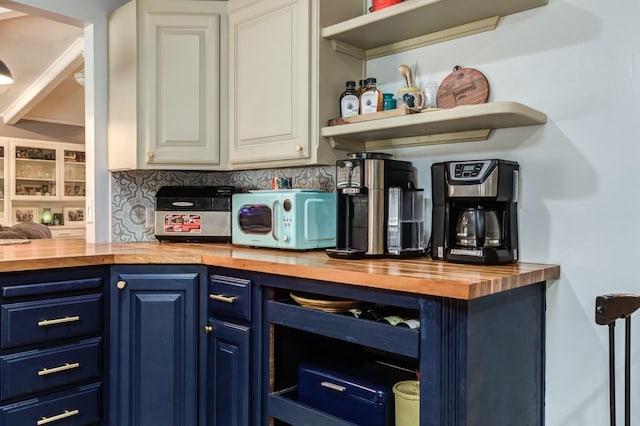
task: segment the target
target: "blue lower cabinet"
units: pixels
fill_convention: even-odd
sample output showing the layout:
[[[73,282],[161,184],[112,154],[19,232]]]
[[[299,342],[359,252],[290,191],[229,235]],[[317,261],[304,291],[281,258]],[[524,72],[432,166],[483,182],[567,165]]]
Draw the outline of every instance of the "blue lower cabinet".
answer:
[[[0,425],[14,426],[31,425],[62,425],[66,426],[111,425],[106,408],[106,390],[108,386],[104,376],[107,366],[105,349],[106,317],[104,289],[109,281],[109,267],[82,267],[30,272],[0,273]]]
[[[248,426],[250,419],[250,409],[249,405],[250,397],[250,341],[251,327],[217,319],[210,319],[207,330],[209,330],[209,348],[208,359],[209,363],[208,382],[208,426]]]
[[[207,401],[208,409],[207,426],[238,426],[261,425],[259,388],[260,370],[254,363],[259,359],[260,347],[259,334],[255,336],[256,324],[260,317],[260,313],[254,309],[260,304],[255,304],[257,288],[252,280],[262,275],[223,268],[209,267],[207,299],[208,324],[205,329],[208,333],[208,346]]]
[[[100,421],[102,409],[101,384],[97,383],[79,387],[72,390],[21,401],[21,402],[0,407],[0,425],[14,426],[31,425],[43,425],[47,424],[71,426],[83,426],[95,424]]]
[[[204,385],[200,385],[199,376],[206,374],[205,335],[201,330],[206,309],[200,309],[200,303],[206,303],[204,295],[198,292],[206,287],[199,282],[205,277],[200,267],[196,266],[117,266],[112,269],[110,292],[111,335],[110,358],[111,368],[110,379],[112,384],[110,393],[111,425],[132,426],[191,426],[202,424],[205,406],[202,402]]]

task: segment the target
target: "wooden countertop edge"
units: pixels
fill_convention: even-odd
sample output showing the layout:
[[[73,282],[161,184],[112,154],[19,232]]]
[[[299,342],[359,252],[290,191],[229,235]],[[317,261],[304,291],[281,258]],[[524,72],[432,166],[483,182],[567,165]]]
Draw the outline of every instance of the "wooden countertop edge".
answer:
[[[536,283],[559,278],[560,274],[560,267],[556,265],[545,265],[525,264],[532,267],[540,266],[541,269],[493,279],[481,279],[474,281],[462,278],[441,279],[430,277],[417,277],[394,275],[373,272],[347,271],[343,269],[332,269],[326,266],[291,265],[270,261],[253,260],[206,254],[202,254],[202,260],[205,265],[225,267],[263,273],[286,275],[298,278],[302,278],[356,285],[374,288],[458,299],[468,300]]]
[[[528,263],[494,266],[464,265],[433,261],[429,259],[416,259],[397,261],[368,259],[353,261],[329,258],[324,253],[310,252],[297,253],[268,250],[249,249],[227,245],[170,244],[165,246],[152,243],[85,244],[82,240],[71,242],[50,241],[33,244],[32,250],[26,244],[5,253],[5,260],[0,262],[0,272],[13,272],[75,267],[127,264],[199,264],[323,281],[348,284],[387,290],[468,300],[540,282],[556,279],[560,277],[560,266]]]
[[[43,259],[41,258],[14,260],[10,262],[0,262],[0,273],[10,272],[29,271],[48,269],[91,266],[110,265],[114,263],[114,254],[98,254],[96,255],[91,255],[54,258]]]

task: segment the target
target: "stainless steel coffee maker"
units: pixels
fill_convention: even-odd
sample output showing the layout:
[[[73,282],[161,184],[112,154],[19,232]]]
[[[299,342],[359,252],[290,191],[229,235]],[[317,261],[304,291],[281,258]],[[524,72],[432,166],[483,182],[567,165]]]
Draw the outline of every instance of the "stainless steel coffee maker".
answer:
[[[337,210],[336,215],[336,248],[326,249],[327,254],[331,257],[345,258],[382,257],[388,255],[388,243],[387,226],[389,215],[389,187],[409,188],[413,178],[413,168],[411,162],[390,159],[393,155],[384,153],[357,152],[348,154],[348,159],[336,161]]]
[[[431,258],[461,263],[494,264],[512,263],[518,260],[517,206],[519,166],[516,162],[494,159],[489,160],[455,161],[432,164],[432,199],[433,200]]]

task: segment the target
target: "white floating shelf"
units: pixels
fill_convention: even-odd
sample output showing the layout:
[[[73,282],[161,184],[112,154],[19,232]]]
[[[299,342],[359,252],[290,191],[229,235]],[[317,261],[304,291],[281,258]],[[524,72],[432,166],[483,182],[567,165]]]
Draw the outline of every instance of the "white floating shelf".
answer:
[[[547,118],[545,114],[516,102],[493,102],[484,104],[459,106],[454,108],[429,111],[413,114],[354,123],[323,127],[321,133],[334,147],[351,145],[355,147],[378,148],[487,139],[493,129],[538,125],[546,123]]]
[[[365,51],[382,48],[387,54],[394,50],[393,44],[412,39],[418,39],[427,34],[450,31],[455,28],[460,34],[443,34],[440,41],[473,33],[483,30],[478,28],[472,29],[468,25],[491,18],[496,19],[503,16],[546,5],[549,0],[408,0],[396,5],[363,15],[323,28],[321,33],[323,38],[349,44]],[[381,56],[378,54],[369,54],[366,56]],[[425,44],[431,44],[438,41],[430,41]],[[484,24],[485,29],[493,29]],[[397,50],[405,50],[401,45]]]

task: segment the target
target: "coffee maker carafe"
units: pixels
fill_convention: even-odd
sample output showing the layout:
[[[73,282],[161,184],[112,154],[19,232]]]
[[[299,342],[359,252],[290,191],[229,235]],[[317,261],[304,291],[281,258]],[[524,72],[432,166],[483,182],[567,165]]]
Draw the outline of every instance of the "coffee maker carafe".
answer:
[[[431,258],[461,263],[492,264],[514,263],[518,258],[517,208],[519,164],[510,161],[494,159],[436,163],[432,165],[432,195],[433,201]]]
[[[462,247],[499,247],[502,243],[502,227],[496,210],[487,210],[481,204],[476,207],[468,207],[458,212],[457,222],[455,231],[456,239],[456,244]]]
[[[393,155],[384,153],[357,152],[348,154],[347,159],[337,161],[336,168],[337,211],[336,218],[336,248],[325,250],[330,257],[345,258],[382,257],[388,255],[387,232],[389,201],[389,187],[408,188],[413,179],[413,168],[411,162],[390,159]]]

